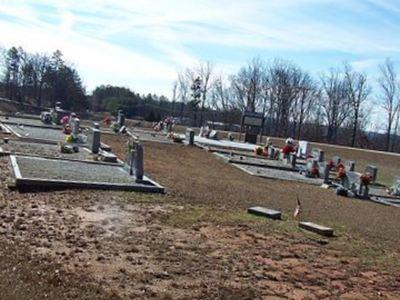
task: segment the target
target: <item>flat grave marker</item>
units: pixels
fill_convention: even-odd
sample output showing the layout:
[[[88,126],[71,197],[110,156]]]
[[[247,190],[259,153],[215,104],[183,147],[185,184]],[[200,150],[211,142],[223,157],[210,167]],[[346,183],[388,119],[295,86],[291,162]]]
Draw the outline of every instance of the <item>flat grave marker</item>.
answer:
[[[334,232],[332,228],[327,227],[310,222],[299,222],[299,227],[306,230],[322,235],[328,237],[332,237],[334,236]]]
[[[253,214],[259,216],[263,216],[271,219],[280,220],[281,218],[281,212],[276,210],[266,208],[257,206],[253,207],[248,208],[248,213]]]

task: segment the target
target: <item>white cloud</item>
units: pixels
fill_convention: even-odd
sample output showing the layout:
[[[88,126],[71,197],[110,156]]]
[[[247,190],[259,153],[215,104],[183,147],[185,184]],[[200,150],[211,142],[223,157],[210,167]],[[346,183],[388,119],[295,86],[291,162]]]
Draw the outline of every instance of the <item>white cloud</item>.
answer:
[[[330,13],[329,9],[339,8],[355,15],[364,14],[373,17],[374,13],[370,6],[371,3],[396,11],[397,6],[386,0],[382,2],[375,0],[283,0],[221,1],[201,0],[196,1],[168,0],[151,1],[145,0],[88,0],[84,1],[64,0],[41,0],[40,5],[54,7],[57,24],[49,24],[39,18],[41,12],[35,7],[37,1],[0,0],[0,13],[13,17],[15,21],[0,18],[1,38],[0,42],[6,46],[21,45],[28,50],[41,52],[61,49],[66,58],[74,62],[90,89],[100,83],[110,83],[130,86],[141,92],[154,92],[170,94],[170,82],[174,79],[176,70],[193,65],[205,55],[192,50],[201,45],[204,50],[209,45],[235,51],[241,51],[249,54],[248,59],[261,51],[340,51],[368,57],[353,62],[353,66],[361,69],[370,67],[376,59],[376,53],[380,53],[379,58],[400,51],[400,41],[394,38],[392,32],[385,32],[380,28],[367,28],[356,22],[350,23],[339,18],[328,21],[318,15],[318,9]],[[223,58],[225,71],[235,70],[241,62],[229,60],[229,52]],[[153,49],[143,47],[133,48],[128,45],[130,40],[141,41]],[[395,25],[384,28],[394,29]],[[318,8],[310,11],[306,9]]]

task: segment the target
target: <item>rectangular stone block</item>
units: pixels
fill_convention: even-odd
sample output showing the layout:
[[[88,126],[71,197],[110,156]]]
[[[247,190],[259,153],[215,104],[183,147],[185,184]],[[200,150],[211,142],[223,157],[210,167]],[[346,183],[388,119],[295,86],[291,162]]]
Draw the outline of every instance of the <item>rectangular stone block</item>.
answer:
[[[195,133],[193,129],[188,128],[186,131],[186,140],[187,144],[191,146],[194,145]]]
[[[365,169],[365,173],[369,172],[372,177],[372,182],[375,182],[377,180],[377,176],[378,168],[375,166],[371,165],[367,165]]]
[[[354,172],[355,170],[355,162],[351,160],[347,160],[349,161],[346,161],[345,166],[346,167],[346,171],[350,171]]]
[[[314,158],[318,160],[318,162],[323,162],[324,160],[324,151],[318,148],[314,148],[313,150],[312,148],[312,154]]]
[[[114,154],[109,152],[103,151],[101,151],[100,154],[102,161],[110,163],[117,163],[118,161],[117,156]]]
[[[331,237],[334,235],[334,232],[332,228],[327,227],[310,222],[300,222],[299,225],[300,228],[316,233],[324,236]]]
[[[341,158],[338,156],[333,156],[332,160],[334,164],[334,166],[337,166],[340,162],[341,164]]]
[[[96,154],[99,153],[101,142],[101,134],[99,129],[97,129],[93,128],[92,131],[91,142],[89,145],[91,149],[92,153]]]
[[[263,216],[272,219],[281,219],[281,212],[279,211],[257,206],[258,207],[252,207],[248,208],[248,213],[260,216]]]
[[[297,155],[299,157],[303,157],[303,158],[307,157],[310,153],[311,149],[310,147],[310,143],[306,141],[299,141],[299,145]]]

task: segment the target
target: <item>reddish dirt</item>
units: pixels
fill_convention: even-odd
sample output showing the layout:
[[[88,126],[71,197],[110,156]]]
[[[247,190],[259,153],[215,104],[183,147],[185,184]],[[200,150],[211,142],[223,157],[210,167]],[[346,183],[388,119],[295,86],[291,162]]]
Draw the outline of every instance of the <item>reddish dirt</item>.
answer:
[[[122,192],[74,190],[43,193],[21,193],[7,189],[10,174],[7,156],[0,160],[1,179],[0,210],[0,287],[4,299],[103,299],[133,298],[180,299],[319,299],[323,298],[362,299],[388,298],[395,299],[400,297],[400,275],[398,270],[382,269],[376,261],[366,265],[362,256],[342,249],[338,245],[364,240],[366,249],[378,242],[382,251],[397,250],[399,238],[397,229],[400,221],[393,209],[334,196],[331,192],[305,185],[251,177],[219,160],[203,150],[181,146],[145,143],[146,169],[150,175],[168,189],[167,195],[152,195]],[[288,216],[294,207],[296,193],[300,195],[305,209],[302,217],[330,224],[342,224],[336,228],[341,235],[329,241],[298,231],[293,220]],[[247,216],[245,210],[251,203],[284,209],[286,221],[271,221]],[[107,135],[107,143],[123,158],[126,146],[126,138]]]

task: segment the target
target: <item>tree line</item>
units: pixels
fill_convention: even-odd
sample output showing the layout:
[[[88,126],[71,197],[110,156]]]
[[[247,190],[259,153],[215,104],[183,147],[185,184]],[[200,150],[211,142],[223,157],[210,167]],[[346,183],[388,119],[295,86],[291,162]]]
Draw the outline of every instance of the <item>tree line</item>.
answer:
[[[65,108],[76,110],[83,110],[88,108],[88,103],[84,86],[80,77],[74,66],[64,60],[61,51],[57,50],[52,55],[26,52],[22,47],[13,47],[2,51],[1,59],[2,71],[1,81],[2,93],[6,99],[17,101],[22,104],[30,104],[39,107],[54,107],[55,102],[62,102]]]
[[[215,66],[210,62],[201,62],[196,66],[178,72],[176,81],[172,83],[172,98],[153,94],[141,95],[128,88],[108,85],[101,85],[88,94],[78,72],[70,62],[64,60],[62,53],[58,50],[51,54],[30,53],[21,48],[13,47],[9,49],[2,49],[0,54],[0,95],[21,104],[34,105],[40,108],[53,107],[56,102],[61,102],[64,108],[80,112],[90,111],[94,113],[108,112],[113,113],[122,108],[129,117],[140,117],[149,121],[158,121],[166,115],[172,115],[190,121],[190,125],[199,126],[208,121],[222,122],[226,125],[240,124],[240,119],[243,111],[260,112],[266,116],[264,134],[285,137],[289,136],[299,139],[305,139],[394,151],[400,148],[398,137],[400,114],[400,85],[394,62],[388,59],[379,66],[379,75],[377,80],[369,79],[365,73],[355,70],[347,62],[341,65],[317,76],[313,76],[291,61],[276,59],[268,61],[255,57],[233,74],[225,76],[217,72]],[[379,107],[379,122],[386,135],[369,133],[372,112]],[[199,78],[201,83],[200,97],[193,98],[193,82]],[[376,88],[373,94],[372,85]]]
[[[280,59],[265,61],[260,58],[254,58],[236,73],[229,76],[223,76],[217,73],[215,67],[209,62],[203,62],[192,68],[188,68],[178,73],[177,79],[173,84],[173,99],[191,106],[198,106],[192,109],[198,112],[200,125],[206,113],[209,119],[219,115],[218,119],[225,123],[240,122],[237,112],[262,112],[266,117],[265,133],[273,136],[301,138],[309,138],[316,141],[326,141],[332,143],[342,143],[350,146],[377,147],[372,142],[378,144],[378,149],[393,150],[398,146],[397,136],[399,128],[400,108],[400,85],[393,61],[389,59],[379,66],[379,77],[376,82],[368,78],[366,74],[356,70],[348,63],[321,74],[316,78],[292,62]],[[368,132],[374,105],[380,109],[379,124],[386,133],[383,141],[381,135],[373,135]],[[199,77],[202,83],[201,101],[194,103],[191,88],[192,82]],[[377,89],[373,95],[372,83],[376,83]],[[237,116],[233,121],[232,115]]]

